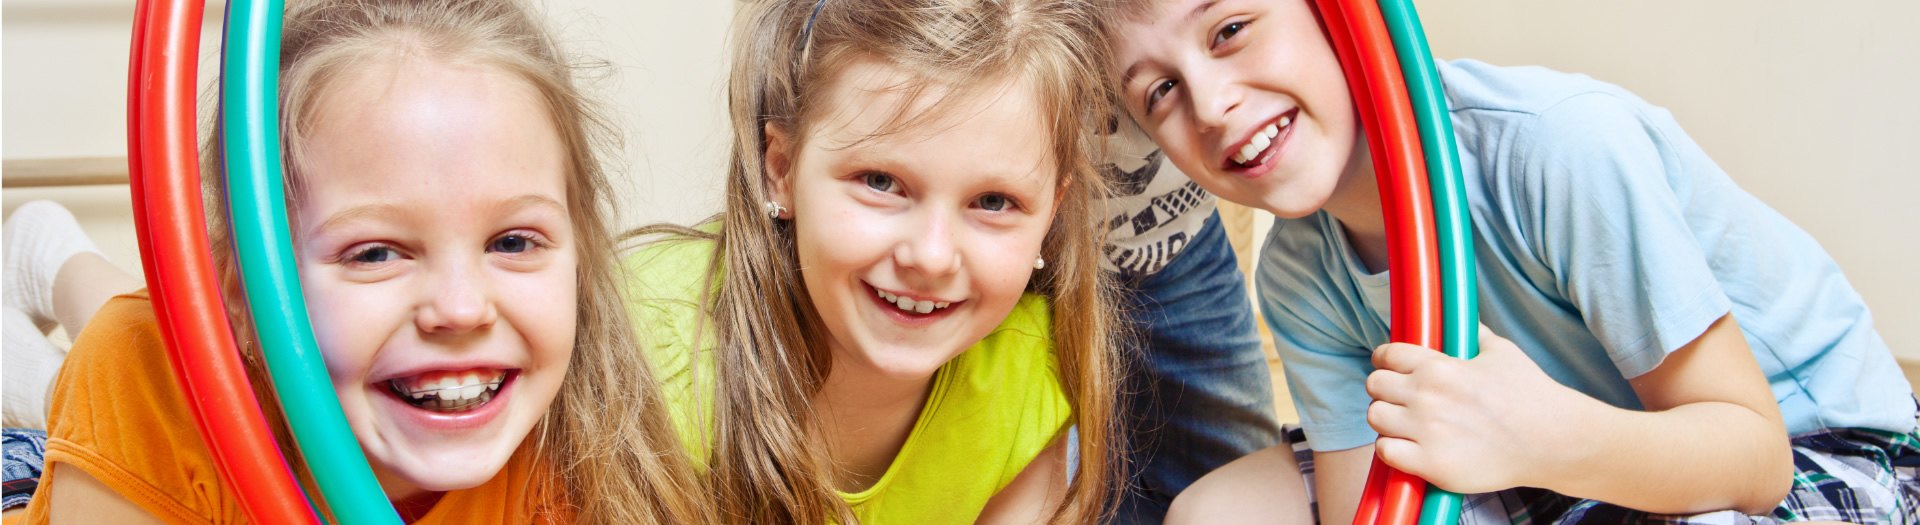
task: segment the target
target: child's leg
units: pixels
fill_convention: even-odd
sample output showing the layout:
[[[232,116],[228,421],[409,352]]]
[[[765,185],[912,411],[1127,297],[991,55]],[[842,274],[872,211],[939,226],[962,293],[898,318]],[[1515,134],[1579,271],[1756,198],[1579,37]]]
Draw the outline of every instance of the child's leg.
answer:
[[[112,297],[137,290],[143,286],[142,281],[122,270],[97,253],[83,252],[74,255],[63,264],[56,275],[53,291],[52,309],[55,317],[71,339],[76,337],[95,313]]]
[[[1317,504],[1309,487],[1312,474],[1311,456],[1300,440],[1290,440],[1243,457],[1213,471],[1191,485],[1176,498],[1166,516],[1167,524],[1313,524],[1317,518]]]
[[[0,309],[4,325],[0,337],[4,351],[4,384],[0,384],[0,421],[7,427],[47,429],[49,389],[65,357],[66,353],[47,340],[27,314],[9,306]]]
[[[34,201],[19,206],[7,219],[4,231],[4,305],[25,313],[43,333],[51,328],[55,321],[54,292],[56,276],[66,262],[77,254],[86,253],[98,254],[98,250],[66,209],[51,201]]]
[[[1731,510],[1687,516],[1654,515],[1592,500],[1576,500],[1550,493],[1527,504],[1536,508],[1528,513],[1537,518],[1556,513],[1538,508],[1556,498],[1570,504],[1553,524],[1661,523],[1666,524],[1734,524],[1809,523],[1904,524],[1920,522],[1920,465],[1920,434],[1896,434],[1867,430],[1839,429],[1799,436],[1792,439],[1795,473],[1793,485],[1784,501],[1768,516],[1749,516]]]
[[[1119,505],[1118,523],[1159,523],[1172,499],[1199,477],[1235,459],[1280,442],[1274,414],[1271,378],[1260,344],[1246,286],[1217,214],[1213,215],[1167,267],[1145,278],[1123,283],[1126,296],[1122,303],[1136,336],[1126,404],[1134,487]]]

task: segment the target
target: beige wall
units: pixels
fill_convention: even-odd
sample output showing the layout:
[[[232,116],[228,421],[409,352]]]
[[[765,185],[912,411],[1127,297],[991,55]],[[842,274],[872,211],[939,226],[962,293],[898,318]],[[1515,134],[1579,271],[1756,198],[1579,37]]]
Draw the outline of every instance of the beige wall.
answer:
[[[624,174],[622,222],[629,226],[660,221],[691,222],[716,211],[726,142],[723,95],[726,56],[724,39],[735,3],[723,1],[554,0],[540,3],[570,51],[604,58],[611,66],[589,84],[601,95],[626,136],[618,167]],[[125,81],[133,2],[129,0],[4,0],[0,36],[0,109],[4,110],[0,148],[6,159],[125,155],[124,117]],[[5,190],[5,212],[31,199],[52,198],[71,207],[110,257],[129,271],[139,271],[126,188],[114,187]],[[222,2],[208,2],[200,76],[204,87],[217,61]]]
[[[1839,2],[1618,0],[1607,2],[1548,2],[1513,0],[1482,0],[1471,2],[1419,2],[1436,55],[1446,58],[1472,57],[1500,64],[1536,64],[1585,73],[1623,86],[1668,109],[1735,181],[1810,232],[1832,254],[1874,311],[1881,332],[1899,356],[1920,360],[1920,281],[1912,265],[1920,258],[1920,208],[1914,205],[1920,186],[1920,70],[1920,35],[1910,25],[1920,17],[1920,3],[1904,0]]]
[[[1920,360],[1920,282],[1906,268],[1920,258],[1920,243],[1908,229],[1920,216],[1905,196],[1919,194],[1920,106],[1909,94],[1920,93],[1920,33],[1903,28],[1920,17],[1920,3],[1903,0],[1846,1],[1846,11],[1824,9],[1828,3],[1735,0],[1571,2],[1481,0],[1472,2],[1419,2],[1437,54],[1444,58],[1473,57],[1501,64],[1537,64],[1589,74],[1624,86],[1669,109],[1735,180],[1811,232],[1832,253],[1877,314],[1881,331],[1901,356]],[[616,66],[601,84],[629,137],[623,156],[630,178],[623,219],[630,225],[659,220],[692,221],[717,209],[726,127],[723,114],[724,38],[735,1],[686,1],[552,0],[549,16],[574,49],[602,55]],[[5,125],[0,147],[6,159],[123,154],[122,102],[130,0],[4,0],[0,86]],[[7,210],[30,198],[57,197],[75,206],[112,257],[134,269],[124,188],[90,190],[7,190],[4,201]],[[218,25],[218,4],[209,8],[209,25]]]

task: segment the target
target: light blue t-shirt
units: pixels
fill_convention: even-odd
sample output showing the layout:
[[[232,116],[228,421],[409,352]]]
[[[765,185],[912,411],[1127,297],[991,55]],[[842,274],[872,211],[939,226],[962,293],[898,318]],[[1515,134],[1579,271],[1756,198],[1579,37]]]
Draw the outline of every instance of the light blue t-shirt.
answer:
[[[1611,84],[1541,68],[1501,68],[1470,60],[1439,64],[1458,141],[1474,233],[1482,323],[1513,341],[1555,380],[1617,407],[1642,408],[1626,379],[1647,373],[1729,311],[1738,321],[1794,435],[1826,428],[1864,428],[1905,433],[1915,426],[1915,404],[1908,384],[1876,330],[1870,313],[1829,255],[1807,233],[1737,186],[1681,129],[1670,114]],[[1272,329],[1309,443],[1316,451],[1342,450],[1370,443],[1377,437],[1365,420],[1371,349],[1388,341],[1388,273],[1369,273],[1350,247],[1338,221],[1324,213],[1275,221],[1256,277],[1263,312]]]

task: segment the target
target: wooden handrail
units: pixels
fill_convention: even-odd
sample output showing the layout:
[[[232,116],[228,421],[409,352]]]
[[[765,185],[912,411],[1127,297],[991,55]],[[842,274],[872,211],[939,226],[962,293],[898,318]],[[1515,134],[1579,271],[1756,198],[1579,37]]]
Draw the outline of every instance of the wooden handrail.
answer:
[[[61,187],[79,186],[120,185],[128,183],[127,161],[126,157],[67,157],[69,158],[7,159],[0,163],[0,187],[9,188]]]

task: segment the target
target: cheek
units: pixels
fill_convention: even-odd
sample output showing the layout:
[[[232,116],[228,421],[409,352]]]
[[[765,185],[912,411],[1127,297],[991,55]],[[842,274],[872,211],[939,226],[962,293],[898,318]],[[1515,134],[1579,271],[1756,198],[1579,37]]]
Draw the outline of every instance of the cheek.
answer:
[[[1046,231],[1043,225],[1012,233],[1001,235],[985,236],[974,243],[967,256],[970,265],[969,272],[983,296],[994,297],[992,302],[1012,304],[1024,292],[1033,275],[1035,258],[1040,256],[1040,247]]]
[[[868,208],[846,195],[813,195],[804,211],[797,211],[793,221],[796,245],[803,276],[813,285],[823,278],[830,278],[854,272],[872,265],[887,256],[888,240],[897,238],[905,221]]]
[[[303,279],[304,296],[309,308],[309,317],[314,335],[330,374],[339,385],[357,384],[371,364],[374,355],[400,323],[406,322],[403,306],[396,300],[381,300],[374,286],[308,282]]]
[[[577,275],[577,258],[570,257],[536,273],[517,276],[517,283],[512,283],[500,291],[496,303],[503,313],[522,334],[535,345],[534,351],[541,355],[558,356],[564,359],[575,346],[581,297]]]

